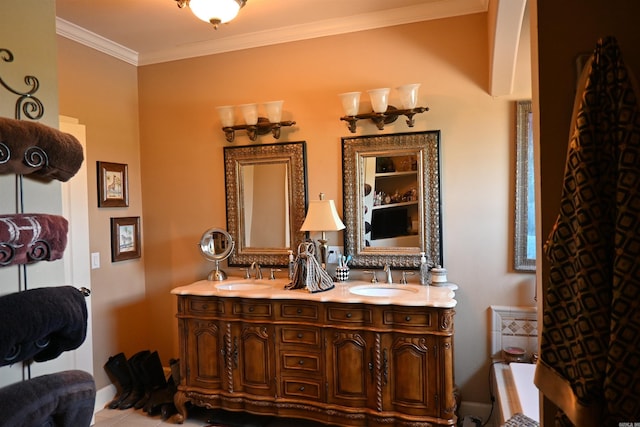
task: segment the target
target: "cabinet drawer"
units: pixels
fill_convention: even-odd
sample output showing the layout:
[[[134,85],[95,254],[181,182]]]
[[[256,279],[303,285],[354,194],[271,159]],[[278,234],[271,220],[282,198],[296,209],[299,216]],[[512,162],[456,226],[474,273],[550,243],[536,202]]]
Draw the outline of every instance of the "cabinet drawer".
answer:
[[[186,309],[186,313],[197,314],[212,314],[212,315],[224,313],[224,302],[216,298],[196,297],[188,297],[185,305]]]
[[[321,344],[321,334],[319,329],[284,326],[279,329],[280,335],[280,343],[285,346],[296,345],[301,345],[317,347],[319,348]]]
[[[372,311],[365,307],[344,305],[342,306],[333,306],[328,308],[327,315],[327,319],[329,323],[358,324],[371,324],[373,320]]]
[[[395,309],[391,310],[385,310],[383,316],[383,321],[385,325],[394,325],[398,326],[430,328],[434,326],[437,318],[437,314],[425,309]]]
[[[319,375],[321,372],[321,362],[320,355],[309,354],[281,353],[281,360],[283,371],[291,373],[297,373],[309,375]]]
[[[245,318],[255,318],[268,319],[272,317],[272,304],[269,302],[261,302],[258,300],[251,301],[247,300],[237,302],[233,302],[232,311],[234,315],[241,316]]]
[[[290,303],[282,303],[280,313],[281,318],[289,320],[301,319],[302,320],[319,320],[319,308],[315,305],[311,305],[296,303]]]
[[[282,392],[284,397],[310,399],[320,401],[322,400],[322,389],[321,382],[307,379],[283,377],[282,382]]]

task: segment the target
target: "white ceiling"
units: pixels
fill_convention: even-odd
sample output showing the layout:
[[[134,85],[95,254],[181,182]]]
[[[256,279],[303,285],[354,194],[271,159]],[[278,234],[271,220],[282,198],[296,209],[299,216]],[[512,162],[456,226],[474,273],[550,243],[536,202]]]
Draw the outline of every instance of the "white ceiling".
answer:
[[[57,33],[105,52],[135,65],[143,65],[266,45],[395,25],[487,11],[489,0],[248,0],[246,5],[234,20],[216,30],[209,24],[199,20],[187,9],[178,9],[175,0],[56,0]]]

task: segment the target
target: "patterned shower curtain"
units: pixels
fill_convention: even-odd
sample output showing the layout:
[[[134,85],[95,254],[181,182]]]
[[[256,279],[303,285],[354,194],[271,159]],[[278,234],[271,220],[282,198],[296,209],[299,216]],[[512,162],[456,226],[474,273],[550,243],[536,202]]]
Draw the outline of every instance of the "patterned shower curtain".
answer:
[[[536,368],[535,383],[544,395],[558,406],[557,425],[584,427],[616,427],[640,423],[640,109],[635,81],[624,63],[615,37],[600,39],[583,73],[575,104],[561,199],[559,215],[544,249],[551,264],[549,281],[546,285],[539,360]]]

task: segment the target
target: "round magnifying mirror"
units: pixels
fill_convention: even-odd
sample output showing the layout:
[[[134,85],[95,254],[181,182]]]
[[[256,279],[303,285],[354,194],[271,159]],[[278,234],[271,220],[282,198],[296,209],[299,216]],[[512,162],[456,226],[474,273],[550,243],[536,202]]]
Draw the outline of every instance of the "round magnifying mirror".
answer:
[[[229,257],[234,247],[234,243],[231,235],[225,230],[217,228],[212,228],[204,232],[199,244],[201,253],[207,260],[215,262],[215,269],[209,273],[208,280],[213,281],[220,281],[224,280],[228,277],[225,272],[219,269],[219,262]]]

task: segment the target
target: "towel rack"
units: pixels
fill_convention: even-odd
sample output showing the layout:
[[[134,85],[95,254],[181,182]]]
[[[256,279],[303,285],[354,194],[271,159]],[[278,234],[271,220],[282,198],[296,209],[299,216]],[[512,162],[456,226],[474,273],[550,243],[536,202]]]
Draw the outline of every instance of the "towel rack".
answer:
[[[23,113],[26,118],[33,120],[38,120],[42,118],[44,114],[44,106],[40,99],[34,95],[39,89],[40,84],[37,77],[30,75],[26,75],[23,80],[28,87],[27,91],[20,91],[15,89],[5,82],[1,75],[0,78],[0,85],[13,94],[18,96],[15,104],[14,119],[21,120]],[[23,186],[23,174],[17,174],[15,178],[16,199],[15,202],[15,212],[20,214],[24,213]],[[22,265],[18,267],[18,290],[24,290],[28,288],[26,269],[26,265]],[[0,47],[0,60],[7,63],[13,62],[14,56],[12,52],[8,49]]]

